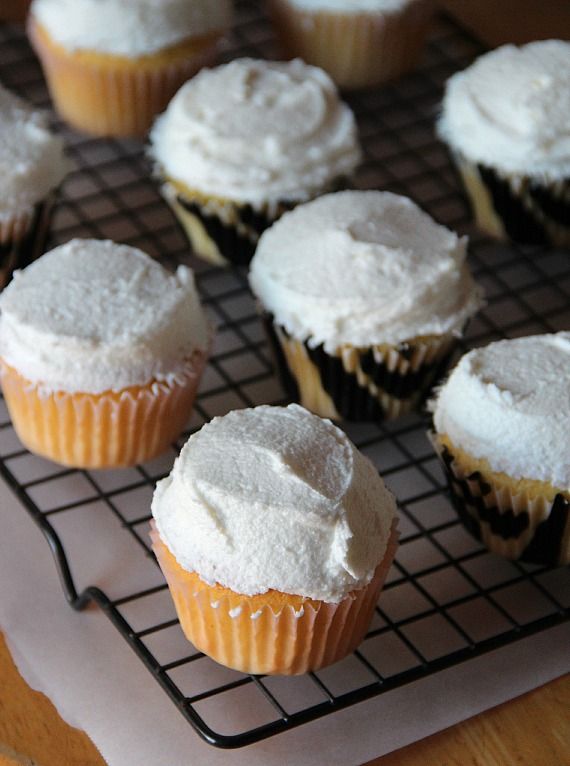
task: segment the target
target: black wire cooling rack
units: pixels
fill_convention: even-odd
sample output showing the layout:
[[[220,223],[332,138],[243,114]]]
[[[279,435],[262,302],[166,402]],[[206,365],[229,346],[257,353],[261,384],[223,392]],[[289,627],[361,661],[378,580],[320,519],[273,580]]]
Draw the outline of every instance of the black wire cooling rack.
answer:
[[[220,667],[184,641],[165,585],[149,551],[148,532],[150,498],[155,481],[168,473],[177,450],[149,464],[114,472],[67,470],[31,455],[19,443],[2,403],[0,415],[0,472],[44,533],[52,549],[66,597],[76,610],[92,601],[99,605],[197,732],[209,743],[228,748],[246,745],[379,694],[560,623],[568,617],[570,605],[570,568],[551,570],[504,560],[487,552],[460,525],[448,499],[445,482],[426,435],[426,419],[413,415],[393,423],[350,426],[346,430],[362,451],[372,459],[401,502],[401,545],[367,638],[353,656],[325,670],[294,678],[248,676]],[[482,52],[481,46],[443,16],[437,22],[420,70],[394,85],[360,93],[348,99],[356,113],[367,158],[356,180],[359,188],[379,188],[409,195],[440,222],[471,236],[471,269],[486,292],[488,304],[470,326],[464,346],[481,345],[496,339],[570,328],[570,263],[567,253],[507,246],[489,241],[470,228],[470,217],[445,149],[434,137],[433,125],[445,79]],[[96,140],[80,136],[56,121],[56,128],[63,133],[76,168],[65,182],[51,233],[54,246],[75,236],[109,238],[138,246],[170,265],[185,261],[195,268],[203,301],[218,330],[214,352],[201,387],[190,430],[233,408],[286,401],[271,368],[269,351],[243,271],[223,271],[196,260],[188,253],[186,242],[151,180],[143,146],[135,141]],[[90,533],[91,513],[102,514],[140,550],[141,566],[151,569],[157,583],[141,590],[126,586],[118,597],[114,587],[77,589],[81,562],[74,558],[73,535]],[[20,29],[0,24],[0,81],[38,106],[50,108],[42,73]],[[274,41],[259,2],[244,0],[237,2],[237,18],[225,56],[275,56]]]

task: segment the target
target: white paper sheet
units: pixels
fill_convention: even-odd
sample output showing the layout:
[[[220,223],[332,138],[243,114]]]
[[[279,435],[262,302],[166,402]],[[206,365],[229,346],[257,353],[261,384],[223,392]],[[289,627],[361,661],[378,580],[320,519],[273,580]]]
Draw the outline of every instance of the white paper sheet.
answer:
[[[18,667],[30,685],[47,693],[66,720],[86,731],[111,766],[171,766],[228,764],[250,766],[280,764],[358,764],[400,747],[544,683],[569,670],[570,624],[560,626],[492,653],[250,747],[232,751],[221,751],[202,742],[103,614],[93,607],[79,614],[72,611],[63,598],[51,555],[42,535],[8,489],[0,481],[0,514],[2,522],[0,541],[0,628],[4,631]],[[117,535],[110,516],[91,507],[71,531],[66,530],[66,541],[74,546],[74,560],[83,562],[81,577],[114,591],[130,587],[139,567],[140,553],[127,535]],[[148,579],[141,587],[154,584]]]

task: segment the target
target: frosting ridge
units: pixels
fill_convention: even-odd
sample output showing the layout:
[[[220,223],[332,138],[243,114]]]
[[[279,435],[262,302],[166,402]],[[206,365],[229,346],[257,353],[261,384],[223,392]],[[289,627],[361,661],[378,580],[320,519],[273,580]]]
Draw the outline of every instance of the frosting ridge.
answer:
[[[323,196],[287,213],[262,235],[250,269],[250,285],[262,304],[292,336],[313,346],[323,343],[327,352],[332,353],[343,344],[363,347],[383,343],[396,343],[423,335],[460,332],[465,322],[480,307],[481,297],[465,263],[467,241],[434,221],[409,199],[387,192],[364,192],[348,191]]]
[[[533,42],[523,46],[505,45],[480,57],[467,69],[452,76],[447,82],[438,129],[439,135],[453,148],[463,153],[469,160],[498,168],[507,173],[520,173],[553,179],[568,177],[570,170],[570,43],[559,40]]]
[[[163,380],[169,381],[184,373],[194,350],[207,348],[209,340],[208,326],[200,306],[191,269],[181,265],[173,275],[140,250],[108,241],[75,239],[47,253],[24,270],[15,272],[13,280],[0,295],[0,357],[28,380],[49,391],[100,393]]]
[[[298,60],[290,62],[273,62],[243,58],[213,69],[204,69],[181,88],[151,131],[151,153],[161,173],[203,193],[253,204],[269,201],[308,199],[339,178],[352,174],[361,157],[353,113],[339,98],[335,86],[327,74]]]
[[[395,512],[395,501],[369,460],[360,454],[339,428],[294,404],[285,408],[265,406],[231,412],[208,423],[185,444],[169,477],[158,483],[151,507],[160,536],[183,568],[197,572],[205,582],[220,584],[242,594],[252,595],[272,589],[331,602],[339,601],[351,591],[368,584],[384,554]]]
[[[475,458],[486,458],[494,472],[503,472],[516,479],[533,479],[549,482],[558,489],[570,490],[570,454],[568,438],[570,431],[570,331],[495,342],[471,351],[462,358],[431,404],[436,430]]]

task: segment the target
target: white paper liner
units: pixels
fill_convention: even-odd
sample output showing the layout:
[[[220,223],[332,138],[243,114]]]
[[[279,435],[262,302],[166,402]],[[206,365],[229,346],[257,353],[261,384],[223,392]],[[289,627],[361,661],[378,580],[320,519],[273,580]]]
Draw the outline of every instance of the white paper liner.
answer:
[[[117,393],[107,392],[102,394],[72,393],[62,391],[48,392],[39,384],[29,383],[0,360],[0,375],[6,403],[15,429],[20,439],[30,451],[64,465],[87,468],[100,468],[126,466],[147,461],[164,451],[179,435],[187,424],[206,358],[202,352],[196,352],[185,370],[170,381],[153,382],[145,387],[134,387]]]
[[[205,66],[213,64],[217,55],[219,36],[212,35],[212,42],[193,52],[183,52],[168,62],[158,61],[156,67],[141,66],[136,68],[122,64],[121,57],[107,56],[104,62],[92,62],[60,51],[58,46],[50,44],[48,35],[31,14],[28,23],[28,34],[42,64],[52,98],[60,115],[76,128],[92,135],[105,136],[144,136],[150,127],[155,115],[164,110],[172,97],[183,83]],[[118,62],[113,65],[114,57]]]
[[[215,589],[200,581],[200,589],[194,590],[196,580],[189,582],[188,575],[176,561],[160,538],[153,523],[151,530],[153,548],[169,586],[183,631],[194,646],[224,665],[247,673],[295,675],[318,669],[338,661],[354,650],[366,635],[379,594],[397,549],[397,520],[393,524],[384,557],[377,567],[372,581],[365,587],[351,593],[338,604],[309,600],[304,601],[297,607],[287,604],[281,606],[277,612],[268,604],[262,605],[241,594],[233,593],[212,599]]]
[[[373,86],[399,77],[416,66],[422,51],[433,8],[432,0],[414,0],[406,7],[394,12],[336,13],[332,11],[313,12],[300,9],[283,0],[271,0],[270,7],[276,30],[287,56],[299,56],[309,63],[324,68],[341,88],[354,89]]]

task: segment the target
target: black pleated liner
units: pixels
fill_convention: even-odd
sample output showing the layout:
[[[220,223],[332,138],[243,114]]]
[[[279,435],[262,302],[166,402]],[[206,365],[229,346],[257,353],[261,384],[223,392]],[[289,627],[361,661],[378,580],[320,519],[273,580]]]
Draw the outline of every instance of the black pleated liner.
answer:
[[[530,515],[528,511],[501,511],[495,506],[485,505],[485,499],[494,489],[484,480],[479,472],[475,472],[464,478],[458,477],[454,470],[454,458],[448,447],[437,445],[436,448],[446,474],[453,504],[464,525],[476,539],[483,541],[481,523],[488,524],[493,535],[503,541],[514,541],[521,537],[530,526]],[[518,558],[526,562],[555,566],[569,563],[562,548],[562,543],[570,528],[570,502],[561,494],[557,494],[548,517],[538,525],[531,540],[521,552]],[[475,494],[468,483],[476,483],[478,490]]]
[[[300,397],[299,388],[295,377],[291,372],[281,344],[275,330],[272,314],[262,313],[261,318],[270,346],[272,353],[275,370],[288,397],[294,401],[299,401]]]
[[[182,195],[178,194],[176,200],[181,207],[199,219],[204,227],[210,239],[215,242],[221,255],[231,264],[236,266],[247,265],[251,260],[255,251],[259,237],[271,224],[287,210],[293,208],[295,203],[280,203],[273,218],[267,212],[255,210],[250,204],[235,206],[236,223],[225,223],[215,212],[210,212],[197,202],[188,200]],[[246,232],[240,224],[247,228]]]
[[[249,264],[254,254],[260,235],[286,212],[293,209],[300,202],[297,200],[282,200],[271,204],[260,210],[247,203],[241,204],[224,203],[231,205],[236,221],[226,222],[214,211],[215,201],[209,210],[198,200],[189,199],[180,193],[176,193],[175,200],[185,210],[199,219],[211,240],[215,242],[221,255],[232,265],[241,266]],[[344,177],[338,177],[322,193],[336,192],[350,187],[349,180]]]
[[[322,388],[331,398],[340,418],[350,421],[375,421],[388,419],[389,415],[377,397],[359,383],[356,372],[349,372],[344,367],[342,358],[328,354],[321,345],[313,349],[304,342],[304,347],[310,359],[319,371]],[[410,403],[405,411],[420,407],[430,393],[433,387],[447,370],[454,349],[452,348],[432,363],[424,364],[416,371],[405,374],[390,370],[381,362],[375,359],[372,349],[359,350],[361,370],[377,385],[380,394],[384,393],[394,399]],[[299,400],[299,387],[289,367],[275,328],[272,315],[264,314],[264,324],[274,353],[277,371],[288,394],[292,399]],[[409,344],[400,344],[396,349],[400,356],[410,360],[414,350]],[[278,331],[288,338],[288,332],[280,325]]]
[[[49,222],[53,205],[53,200],[51,197],[45,201],[35,205],[33,214],[25,236],[21,239],[0,244],[0,290],[10,281],[14,270],[24,268],[44,252],[49,229]]]
[[[479,164],[477,167],[481,180],[492,197],[494,209],[501,220],[507,235],[514,241],[522,244],[570,246],[570,181],[561,181],[550,186],[538,184],[530,179],[522,180],[520,190],[514,188],[509,179],[500,177],[493,169]]]

